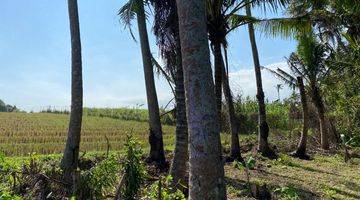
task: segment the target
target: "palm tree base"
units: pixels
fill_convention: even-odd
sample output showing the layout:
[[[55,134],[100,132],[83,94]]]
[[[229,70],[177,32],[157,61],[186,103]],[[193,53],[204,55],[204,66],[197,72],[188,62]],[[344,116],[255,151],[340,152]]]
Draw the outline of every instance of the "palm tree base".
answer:
[[[289,154],[290,156],[298,158],[304,160],[309,160],[311,159],[309,155],[307,155],[305,151],[301,151],[297,150],[298,151],[295,151]]]
[[[242,156],[240,155],[242,154],[235,154],[237,155],[233,155],[227,156],[225,158],[225,162],[229,163],[232,162],[237,161],[242,163],[243,165],[245,162]]]
[[[271,148],[267,146],[268,147],[266,147],[263,149],[262,150],[258,149],[257,148],[257,152],[261,154],[261,155],[270,159],[274,159],[278,158],[278,156],[275,151]]]
[[[170,164],[166,161],[161,160],[152,158],[153,157],[149,156],[145,159],[145,162],[148,164],[152,164],[156,166],[156,167],[159,171],[160,172],[168,172]]]

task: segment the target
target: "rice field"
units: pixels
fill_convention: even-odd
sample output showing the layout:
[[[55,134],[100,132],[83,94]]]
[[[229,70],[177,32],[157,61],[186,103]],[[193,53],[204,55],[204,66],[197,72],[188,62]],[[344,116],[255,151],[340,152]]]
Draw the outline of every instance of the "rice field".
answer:
[[[0,113],[0,150],[7,156],[24,156],[30,153],[45,154],[62,153],[66,139],[68,126],[69,116],[62,114],[40,113]],[[121,150],[126,134],[133,134],[139,141],[143,141],[143,148],[147,148],[148,128],[147,122],[129,121],[104,117],[84,116],[83,119],[82,134],[80,150],[83,152],[96,151],[106,151],[108,146],[106,137],[108,138],[110,146],[110,150]],[[164,143],[169,146],[173,141],[174,126],[163,126],[164,138]]]

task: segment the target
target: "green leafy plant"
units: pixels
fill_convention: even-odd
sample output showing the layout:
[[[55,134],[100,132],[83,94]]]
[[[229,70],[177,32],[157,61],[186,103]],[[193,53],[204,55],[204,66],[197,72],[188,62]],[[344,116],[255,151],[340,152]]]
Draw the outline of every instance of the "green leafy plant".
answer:
[[[94,167],[87,171],[81,172],[80,182],[79,187],[77,192],[79,196],[83,199],[103,199],[107,194],[111,193],[118,179],[118,175],[120,167],[118,160],[116,156],[113,155],[108,158],[102,161]]]
[[[124,162],[122,166],[123,176],[124,182],[124,186],[121,192],[122,197],[126,200],[130,200],[135,199],[135,196],[138,192],[140,188],[141,184],[144,180],[146,174],[144,166],[141,160],[141,157],[143,153],[141,148],[139,144],[136,140],[133,139],[131,135],[128,135],[127,138],[125,145],[126,150],[126,154]]]
[[[278,188],[274,190],[274,193],[278,193],[280,195],[280,199],[283,200],[300,200],[300,198],[298,194],[298,190],[292,186],[286,186],[284,187]]]
[[[151,199],[152,200],[156,200],[160,199],[165,200],[184,200],[186,199],[184,194],[179,190],[171,187],[172,178],[170,175],[165,177],[160,177],[160,179],[152,184],[149,188],[147,192],[147,197]],[[161,197],[158,196],[161,195]]]
[[[246,167],[249,169],[253,170],[255,167],[256,161],[251,155],[248,160],[247,158],[246,165]]]
[[[19,200],[23,199],[21,197],[16,195],[12,195],[9,191],[5,191],[2,189],[0,189],[0,200]]]
[[[233,167],[237,169],[242,171],[243,169],[244,171],[245,166],[243,165],[244,164],[236,160],[234,160],[234,162],[232,164]]]
[[[292,167],[300,167],[300,165],[292,161],[292,159],[288,156],[284,154],[280,154],[278,158],[272,162],[274,163],[272,164],[279,165],[280,165]]]

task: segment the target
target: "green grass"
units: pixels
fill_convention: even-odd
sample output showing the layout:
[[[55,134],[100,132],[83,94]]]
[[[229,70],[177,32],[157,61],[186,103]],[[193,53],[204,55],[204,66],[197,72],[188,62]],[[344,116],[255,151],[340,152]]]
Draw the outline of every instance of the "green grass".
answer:
[[[40,154],[45,154],[62,153],[66,139],[69,119],[68,115],[53,114],[45,113],[0,113],[0,150],[4,152],[6,156],[25,156],[33,152]],[[105,151],[107,148],[106,136],[109,140],[111,150],[121,150],[127,134],[131,134],[140,141],[145,149],[148,148],[146,143],[148,136],[148,123],[135,121],[122,120],[103,117],[83,116],[83,122],[80,151]],[[166,148],[173,149],[172,145],[174,137],[174,127],[163,125],[164,141]]]
[[[360,199],[360,172],[359,174],[360,159],[355,158],[349,163],[344,163],[343,159],[337,155],[329,156],[315,155],[312,161],[306,161],[290,157],[282,153],[277,160],[271,160],[257,156],[255,170],[250,170],[251,183],[259,183],[266,184],[271,191],[276,199]],[[234,180],[240,185],[239,188],[243,187],[246,182],[246,178],[244,170],[240,170],[229,164],[225,166],[226,176],[230,179]],[[254,155],[246,154],[247,157]]]

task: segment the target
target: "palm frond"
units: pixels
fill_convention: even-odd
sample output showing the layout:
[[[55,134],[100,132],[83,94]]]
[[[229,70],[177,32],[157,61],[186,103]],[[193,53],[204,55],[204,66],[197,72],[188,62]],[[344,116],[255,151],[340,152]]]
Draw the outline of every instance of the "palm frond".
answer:
[[[228,28],[227,33],[229,33],[235,29],[239,27],[248,23],[255,23],[260,22],[260,20],[254,17],[249,16],[245,15],[233,14],[228,17],[229,30]]]
[[[122,6],[118,11],[117,15],[120,17],[120,21],[124,26],[125,29],[128,28],[132,38],[136,41],[136,39],[131,27],[132,27],[132,21],[136,18],[136,14],[138,10],[138,3],[143,3],[142,1],[136,0],[130,0]]]
[[[283,38],[291,38],[298,34],[299,33],[303,33],[307,32],[312,29],[311,28],[311,24],[308,19],[308,16],[304,16],[291,18],[280,18],[264,19],[260,21],[261,22],[255,24],[258,29],[260,29],[260,31],[266,35],[273,37],[279,36]]]
[[[251,3],[252,7],[262,7],[262,11],[265,12],[270,11],[268,10],[275,12],[279,9],[285,8],[289,3],[290,5],[291,0],[252,0]]]
[[[296,79],[289,74],[283,75],[285,74],[283,74],[278,71],[279,69],[279,67],[276,71],[269,68],[263,67],[265,69],[271,73],[276,77],[286,84],[287,85],[292,88],[295,88],[297,86]]]
[[[168,83],[168,84],[171,89],[173,94],[175,95],[175,90],[173,86],[174,82],[175,81],[171,78],[173,77],[169,75],[157,61],[152,55],[152,61],[155,71],[156,72],[158,76],[163,75]]]
[[[292,53],[288,59],[287,57],[287,61],[288,65],[289,66],[291,71],[297,76],[307,77],[307,76],[309,73],[305,65],[296,53]]]

